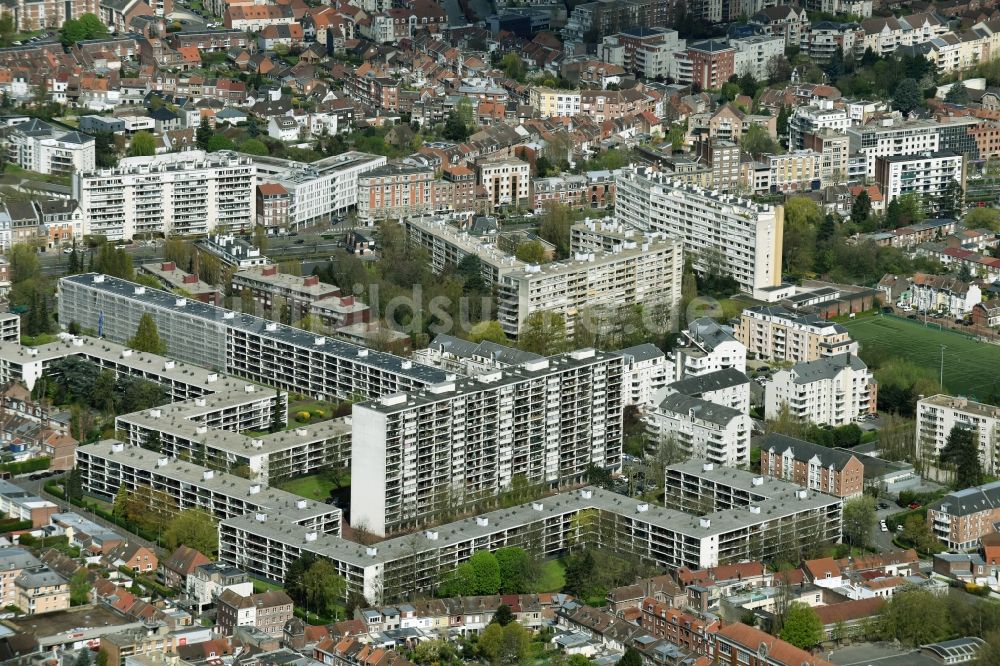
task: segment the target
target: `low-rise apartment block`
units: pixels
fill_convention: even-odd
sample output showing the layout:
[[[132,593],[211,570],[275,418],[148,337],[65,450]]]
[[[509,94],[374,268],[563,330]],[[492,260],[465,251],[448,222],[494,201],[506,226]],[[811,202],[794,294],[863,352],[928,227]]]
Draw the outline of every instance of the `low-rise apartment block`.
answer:
[[[200,566],[195,569],[194,573],[187,577],[185,585],[186,592],[196,606],[198,611],[202,612],[206,607],[213,606],[220,595],[227,590],[231,590],[241,596],[246,597],[253,594],[253,584],[246,572],[234,567],[221,565],[217,563],[208,563]]]
[[[866,177],[875,178],[877,157],[901,156],[940,151],[941,125],[931,120],[895,121],[888,120],[875,124],[846,127],[845,132],[849,138],[851,154],[860,153],[866,158]]]
[[[981,537],[996,532],[995,524],[1000,518],[1000,482],[996,481],[981,486],[955,491],[928,506],[927,513],[927,522],[933,533],[948,549],[956,551],[965,551],[977,548]]]
[[[734,332],[737,339],[746,347],[748,354],[754,354],[757,359],[802,362],[847,353],[856,355],[858,346],[843,326],[821,319],[814,315],[794,313],[781,306],[760,306],[744,310]]]
[[[840,497],[849,498],[861,495],[864,489],[864,468],[862,462],[847,450],[827,447],[779,434],[769,434],[761,444],[761,472],[767,476],[782,479],[812,489]]]
[[[168,291],[178,290],[183,293],[188,294],[193,298],[203,302],[218,305],[221,301],[222,295],[219,289],[200,280],[196,274],[188,273],[178,268],[175,262],[162,262],[150,264],[144,264],[139,267],[139,273],[153,276]]]
[[[637,406],[641,411],[654,406],[656,391],[664,387],[672,376],[672,367],[662,350],[650,343],[619,350],[625,362],[623,381],[624,387],[625,406]]]
[[[515,158],[508,158],[492,161],[482,162],[477,166],[478,178],[478,185],[484,190],[487,203],[490,208],[502,206],[511,206],[526,208],[530,206],[531,196],[531,184],[530,167],[528,163]]]
[[[840,540],[843,500],[776,479],[767,479],[742,471],[693,462],[667,467],[666,496],[684,511],[696,507],[701,516],[641,502],[622,501],[620,495],[594,488],[564,493],[527,504],[484,514],[367,547],[322,533],[314,541],[304,540],[301,533],[269,517],[244,516],[220,522],[220,562],[246,568],[251,575],[282,581],[289,565],[306,551],[328,559],[347,582],[348,591],[364,594],[369,601],[437,587],[441,573],[465,561],[475,551],[529,543],[540,544],[543,555],[558,555],[572,543],[585,543],[630,553],[662,567],[706,568],[725,562],[773,557],[784,539],[809,539],[828,544]],[[581,512],[593,518],[580,521]]]
[[[35,569],[43,565],[30,551],[20,547],[5,547],[0,549],[0,600],[5,607],[17,604],[17,596],[18,592],[15,586],[15,581],[23,571]]]
[[[682,451],[690,457],[729,467],[747,466],[749,462],[750,448],[751,420],[747,413],[703,399],[679,393],[672,393],[664,397],[645,417],[647,435],[653,448],[671,441]]]
[[[143,487],[154,488],[165,503],[169,499],[172,503],[153,509],[173,513],[192,508],[202,508],[221,520],[249,514],[280,514],[287,523],[299,526],[307,532],[340,533],[341,511],[335,507],[265,486],[259,482],[203,467],[138,447],[111,440],[80,448],[78,464],[85,493],[105,498],[113,499],[123,485],[130,495]]]
[[[358,179],[358,217],[365,222],[384,219],[401,219],[411,216],[438,212],[471,210],[474,206],[474,201],[459,183],[437,178],[434,168],[429,166],[401,165],[392,164],[380,167],[361,174]],[[460,196],[456,199],[457,192]]]
[[[68,581],[53,570],[44,565],[39,567],[23,570],[19,576],[14,580],[15,594],[15,605],[29,615],[35,615],[66,610],[70,607],[70,591]]]
[[[734,369],[742,373],[746,373],[746,347],[735,338],[728,327],[723,327],[711,318],[703,317],[690,321],[686,330],[681,330],[678,338],[679,342],[671,352],[671,358],[673,366],[673,381],[703,375],[729,369]]]
[[[256,168],[249,157],[226,151],[207,153],[199,150],[145,157],[122,158],[117,167],[77,171],[73,179],[73,197],[78,201],[83,214],[85,233],[102,235],[113,241],[131,239],[138,234],[190,235],[207,233],[213,229],[236,230],[251,228],[256,221],[255,208]]]
[[[785,408],[793,418],[821,425],[842,426],[856,421],[859,417],[876,413],[877,386],[873,374],[863,361],[853,354],[844,353],[809,361],[798,362],[790,368],[777,371],[767,383],[765,389],[765,419],[776,419]]]
[[[669,238],[683,239],[684,251],[694,256],[694,268],[699,271],[719,270],[735,279],[742,290],[756,295],[781,284],[781,242],[784,217],[783,207],[756,204],[736,196],[721,194],[671,180],[668,174],[656,173],[643,168],[627,168],[616,174],[616,218],[624,224],[643,231],[664,233]]]
[[[68,176],[79,171],[88,171],[95,168],[95,138],[68,128],[63,129],[38,119],[31,120],[14,125],[6,138],[7,155],[10,161],[27,170],[39,173]]]
[[[997,457],[1000,452],[1000,407],[977,402],[965,398],[938,394],[917,401],[916,432],[917,457],[931,462],[937,461],[953,428],[957,427],[968,428],[974,431],[984,472],[988,474],[995,474],[1000,467]]]
[[[247,596],[243,596],[230,588],[220,594],[217,600],[217,625],[222,635],[231,636],[238,627],[252,627],[274,637],[282,636],[285,623],[293,617],[293,601],[283,590],[272,590]]]
[[[433,385],[417,393],[388,395],[375,402],[354,405],[352,447],[367,454],[352,458],[352,522],[363,521],[372,532],[381,535],[429,521],[446,506],[461,506],[477,498],[493,495],[511,486],[515,478],[554,485],[584,478],[588,465],[615,470],[621,465],[623,359],[619,355],[598,353],[591,349],[522,364],[518,369]]]
[[[288,307],[290,321],[297,321],[310,312],[312,304],[323,299],[340,296],[339,287],[321,282],[317,276],[298,276],[281,273],[279,266],[271,264],[237,271],[232,277],[232,288],[235,295],[242,295],[244,290],[249,292],[254,302],[265,311],[271,312],[274,319],[284,318],[280,313],[281,308]],[[279,313],[274,311],[277,306]]]

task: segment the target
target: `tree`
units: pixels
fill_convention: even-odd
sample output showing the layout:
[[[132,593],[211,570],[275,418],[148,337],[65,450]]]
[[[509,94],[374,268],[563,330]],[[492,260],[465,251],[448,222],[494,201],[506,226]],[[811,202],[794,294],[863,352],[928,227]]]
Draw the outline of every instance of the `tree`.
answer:
[[[981,647],[976,655],[975,666],[993,666],[1000,663],[1000,631],[992,631],[984,636],[986,644]]]
[[[202,150],[208,150],[210,140],[215,135],[213,130],[207,121],[202,121],[196,131],[196,143],[198,148]]]
[[[514,621],[514,617],[509,606],[505,604],[501,604],[497,609],[492,620],[495,623],[501,626],[505,626]]]
[[[547,262],[547,255],[544,247],[540,241],[536,239],[519,244],[515,252],[516,258],[524,262],[532,264],[542,264]]]
[[[872,532],[877,521],[876,504],[874,498],[866,495],[845,502],[843,509],[843,532],[845,540],[852,545],[861,548],[867,548],[870,543]]]
[[[207,152],[215,152],[224,150],[231,151],[235,149],[235,144],[230,138],[223,134],[215,133],[210,139],[207,146]]]
[[[547,202],[539,224],[539,237],[555,246],[555,255],[560,258],[568,258],[570,251],[570,239],[573,222],[570,209],[564,204],[553,202]]]
[[[940,454],[940,459],[943,464],[954,465],[956,474],[955,483],[957,488],[962,489],[981,485],[983,481],[983,474],[976,434],[976,430],[960,425],[954,425],[950,432]]]
[[[108,666],[109,656],[107,649],[102,647],[99,651],[95,660],[95,666]]]
[[[517,53],[513,52],[509,52],[501,58],[500,66],[509,77],[519,82],[525,81],[526,68],[525,63]]]
[[[478,643],[479,651],[491,664],[499,665],[510,665],[523,663],[529,652],[531,641],[531,637],[527,629],[517,622],[511,622],[505,626],[495,623],[489,624],[480,636]]]
[[[241,143],[238,149],[241,153],[258,156],[267,156],[270,152],[266,145],[260,140],[251,138],[246,140]]]
[[[87,570],[84,568],[79,568],[72,576],[69,582],[70,592],[70,601],[72,606],[84,605],[89,603],[91,585],[87,578]]]
[[[937,217],[943,219],[956,219],[960,216],[962,211],[964,198],[961,184],[957,180],[951,179],[944,187],[934,203]]]
[[[850,216],[852,223],[862,227],[867,221],[871,214],[871,200],[867,190],[863,189],[855,199],[852,205]]]
[[[159,337],[157,326],[153,316],[149,313],[143,313],[141,317],[135,334],[128,342],[129,347],[137,351],[146,352],[163,355],[167,350],[167,344]]]
[[[823,640],[824,631],[822,621],[812,607],[800,602],[793,602],[788,607],[780,634],[781,639],[801,649],[806,649],[816,645]]]
[[[776,142],[771,137],[766,129],[760,125],[754,124],[749,127],[740,140],[740,144],[743,150],[748,153],[755,156],[765,154],[774,154],[779,152],[780,148]]]
[[[493,553],[484,550],[474,553],[467,562],[473,574],[474,586],[473,595],[486,595],[495,594],[499,591],[501,583],[500,567],[496,557]]]
[[[787,201],[785,208],[785,222],[783,238],[783,267],[786,272],[796,274],[803,274],[811,271],[814,264],[814,254],[816,242],[816,230],[823,218],[823,214],[816,202],[806,197],[793,197]]]
[[[964,105],[969,103],[970,99],[967,88],[965,86],[960,80],[951,85],[944,98],[945,103],[960,105]]]
[[[788,126],[789,120],[791,116],[791,111],[789,107],[785,105],[782,105],[776,119],[776,130],[780,138],[781,137],[787,138],[789,129]]]
[[[37,252],[31,246],[19,243],[14,245],[11,249],[9,255],[11,267],[11,281],[16,284],[37,278],[41,275],[41,267]]]
[[[132,157],[141,156],[150,156],[155,155],[156,145],[155,138],[151,133],[144,131],[138,131],[132,138],[129,147],[128,155]]]
[[[443,132],[443,136],[447,139],[455,141],[465,141],[475,128],[475,118],[471,103],[467,97],[463,97],[448,115]]]
[[[70,502],[81,499],[83,496],[82,473],[78,467],[75,467],[67,474],[64,486],[65,498]]]
[[[969,211],[963,218],[963,225],[968,229],[984,228],[995,232],[1000,230],[1000,210],[989,207],[977,207]]]
[[[112,512],[113,517],[119,520],[124,519],[126,516],[127,511],[128,495],[125,485],[123,484],[120,486],[113,503]]]
[[[469,340],[476,343],[484,341],[492,342],[503,345],[508,345],[509,341],[499,322],[495,320],[486,320],[478,323],[473,326],[469,334]]]
[[[921,90],[916,80],[909,78],[905,78],[898,83],[892,95],[892,107],[897,110],[901,111],[903,114],[907,114],[919,107],[922,103],[923,99]]]
[[[774,84],[788,81],[791,79],[792,67],[787,57],[783,55],[777,55],[772,58],[768,64],[767,69],[769,83]]]
[[[91,650],[88,648],[84,648],[79,651],[76,658],[73,662],[73,666],[91,666],[93,659]]]
[[[617,666],[642,666],[643,662],[642,656],[634,647],[628,647],[623,655],[617,663]]]
[[[917,646],[936,642],[952,636],[952,630],[949,605],[945,603],[935,594],[919,589],[909,589],[895,593],[885,604],[880,614],[882,637],[889,640],[897,640],[907,646]]]
[[[915,514],[907,517],[903,524],[903,530],[900,537],[914,546],[913,547],[922,552],[929,553],[937,552],[941,550],[941,544],[934,535],[927,523],[920,515]]]
[[[346,590],[346,581],[341,577],[328,559],[317,559],[302,576],[302,585],[308,607],[318,614],[324,617],[334,616],[337,603],[344,598]]]
[[[306,551],[288,567],[284,581],[284,588],[287,594],[298,604],[304,603],[305,599],[304,582],[303,582],[305,574],[309,569],[317,560],[316,556],[310,552]]]
[[[527,316],[518,339],[520,349],[545,356],[549,356],[565,351],[567,344],[566,328],[564,316],[560,313],[545,311],[537,311]]]
[[[168,524],[164,533],[165,546],[172,551],[181,545],[185,545],[198,551],[210,558],[214,558],[218,549],[218,536],[216,523],[212,515],[202,509],[186,509],[177,514]]]
[[[504,627],[497,623],[490,623],[479,636],[478,645],[479,652],[491,663],[497,663],[501,648]]]
[[[495,554],[500,573],[500,591],[505,594],[523,594],[533,592],[537,576],[537,569],[533,559],[524,549],[517,547],[505,547],[497,550]]]
[[[124,249],[115,247],[114,245],[105,242],[100,246],[94,268],[98,272],[104,273],[111,276],[127,280],[134,280],[134,270],[131,257]]]

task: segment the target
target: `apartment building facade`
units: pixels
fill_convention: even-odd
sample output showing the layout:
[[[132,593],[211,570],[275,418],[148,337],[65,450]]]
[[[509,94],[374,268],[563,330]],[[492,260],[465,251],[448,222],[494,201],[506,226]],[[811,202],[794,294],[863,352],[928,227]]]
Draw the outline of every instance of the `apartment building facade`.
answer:
[[[814,105],[797,107],[788,122],[789,134],[789,149],[794,150],[806,148],[805,135],[814,134],[823,130],[832,130],[836,132],[843,132],[851,126],[851,121],[847,110],[842,108],[835,108],[832,101],[823,100]]]
[[[515,158],[509,158],[495,161],[483,162],[477,166],[478,178],[478,183],[485,191],[486,200],[491,208],[501,206],[511,206],[526,208],[530,206],[531,196],[530,164]]]
[[[717,40],[707,40],[688,44],[687,56],[691,63],[691,78],[689,83],[703,90],[717,90],[736,73],[736,57],[737,49],[725,41]]]
[[[937,215],[939,208],[938,199],[956,185],[964,190],[964,157],[948,151],[939,151],[908,155],[895,155],[875,158],[875,179],[887,202],[905,195],[911,194],[921,197],[932,215]]]
[[[673,393],[664,397],[645,417],[647,438],[654,447],[670,440],[689,457],[728,467],[740,467],[749,465],[751,422],[748,414],[724,405],[680,393]]]
[[[682,239],[685,253],[694,257],[693,267],[700,272],[719,271],[734,278],[742,290],[754,295],[781,284],[781,243],[784,219],[784,207],[755,204],[735,196],[721,194],[671,180],[668,174],[655,173],[644,168],[625,168],[616,175],[616,216],[621,222],[639,230],[662,233],[669,237]]]
[[[387,157],[352,151],[307,164],[268,156],[254,156],[253,160],[260,182],[279,184],[288,192],[288,227],[295,229],[330,220],[334,216],[343,214],[358,204],[358,181],[361,174],[386,165]]]
[[[673,381],[729,369],[735,369],[742,373],[746,373],[746,347],[733,336],[729,329],[724,328],[711,318],[703,317],[689,322],[687,329],[680,331],[679,342],[671,352],[670,358],[673,363]]]
[[[576,253],[573,259],[540,265],[529,265],[504,272],[499,278],[497,319],[508,336],[521,335],[528,317],[537,312],[557,313],[563,316],[568,335],[579,325],[597,326],[594,320],[586,321],[586,317],[632,304],[665,305],[674,313],[679,302],[683,263],[681,243],[672,238],[644,237],[641,242],[625,241],[617,251],[596,253]]]
[[[876,159],[880,157],[901,156],[927,152],[936,152],[940,150],[940,124],[930,120],[900,121],[888,120],[867,125],[847,127],[845,131],[850,140],[850,154],[861,153],[866,161],[866,176],[874,179],[876,171]]]
[[[281,514],[288,523],[302,527],[306,531],[340,534],[342,513],[338,508],[265,486],[259,482],[207,468],[114,440],[106,440],[78,450],[78,464],[84,492],[112,500],[123,485],[129,495],[141,488],[150,488],[158,492],[150,496],[160,503],[152,510],[173,513],[194,508],[204,509],[220,520],[249,514],[264,513]]]
[[[862,360],[852,354],[844,353],[812,360],[798,362],[790,368],[777,371],[765,387],[765,419],[777,419],[785,408],[795,418],[819,425],[842,426],[856,421],[859,417],[876,413],[877,387],[873,374]]]
[[[916,434],[917,458],[929,461],[937,461],[954,427],[968,428],[974,431],[984,472],[988,474],[995,474],[1000,467],[997,457],[1000,452],[1000,407],[977,402],[964,398],[939,394],[921,399],[917,401]]]
[[[734,330],[735,338],[746,347],[748,353],[754,354],[759,359],[797,362],[810,361],[845,353],[857,354],[858,346],[843,326],[821,319],[814,315],[805,315],[792,312],[781,306],[761,306],[746,309],[741,313],[740,320]]]
[[[244,596],[231,589],[225,589],[217,599],[217,625],[222,635],[231,636],[238,627],[252,627],[273,637],[279,637],[283,635],[285,623],[294,617],[292,599],[282,590],[272,590]]]
[[[761,444],[761,472],[770,477],[779,478],[818,491],[845,498],[860,496],[864,490],[864,467],[857,457],[845,450],[827,447],[780,434],[768,434]]]
[[[511,486],[516,477],[532,483],[556,484],[584,477],[588,465],[617,470],[621,463],[623,393],[621,356],[585,350],[522,364],[518,370],[432,385],[420,393],[388,395],[377,401],[354,406],[352,447],[367,453],[352,459],[352,521],[362,521],[379,536],[427,521],[449,504],[460,507],[478,497],[494,495]]]
[[[951,550],[960,552],[974,549],[979,546],[981,537],[996,533],[995,524],[1000,518],[1000,483],[996,481],[979,486],[955,491],[928,506],[927,515],[927,523],[935,537]]]
[[[528,90],[529,103],[539,114],[543,118],[555,116],[574,116],[581,112],[581,93],[577,90],[559,90],[541,86],[533,86]]]
[[[124,158],[117,167],[77,172],[73,180],[73,195],[82,210],[85,233],[102,235],[113,241],[131,239],[137,235],[154,234],[183,235],[206,234],[213,229],[226,230],[250,229],[255,223],[256,168],[249,157],[226,151],[207,153],[199,150],[153,156]]]
[[[93,328],[112,341],[123,343],[133,336],[142,314],[152,315],[172,357],[286,391],[311,395],[345,398],[354,395],[370,398],[444,381],[446,373],[397,356],[321,336],[249,315],[185,299],[108,276],[84,273],[60,280],[59,316],[66,326],[75,321],[85,328]]]
[[[68,176],[77,172],[93,170],[95,166],[95,138],[82,133],[68,129],[62,129],[38,119],[31,120],[14,125],[6,139],[7,145],[7,155],[11,162],[15,163],[27,170],[45,174]]]
[[[379,219],[395,219],[453,209],[451,193],[453,188],[450,182],[437,179],[433,168],[423,166],[387,165],[362,174],[358,180],[358,214],[360,219],[367,221]]]

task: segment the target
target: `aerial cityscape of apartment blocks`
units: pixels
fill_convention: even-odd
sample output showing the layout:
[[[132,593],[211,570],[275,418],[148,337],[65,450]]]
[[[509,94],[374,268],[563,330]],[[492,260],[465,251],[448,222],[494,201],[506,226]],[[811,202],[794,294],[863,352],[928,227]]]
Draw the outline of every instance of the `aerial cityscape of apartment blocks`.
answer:
[[[784,207],[753,203],[737,196],[703,189],[675,182],[668,173],[655,172],[643,167],[623,169],[617,178],[616,218],[625,225],[644,231],[657,232],[682,241],[685,252],[692,258],[695,269],[702,272],[718,271],[735,279],[742,290],[756,297],[781,284],[782,238],[784,219]]]
[[[557,485],[581,481],[590,466],[617,471],[621,464],[623,391],[623,361],[620,355],[595,352],[591,348],[522,364],[517,368],[428,386],[415,392],[382,396],[378,401],[355,405],[352,417],[352,448],[363,453],[352,458],[352,524],[359,520],[379,536],[425,521],[452,509],[508,489],[518,477],[532,484]]]

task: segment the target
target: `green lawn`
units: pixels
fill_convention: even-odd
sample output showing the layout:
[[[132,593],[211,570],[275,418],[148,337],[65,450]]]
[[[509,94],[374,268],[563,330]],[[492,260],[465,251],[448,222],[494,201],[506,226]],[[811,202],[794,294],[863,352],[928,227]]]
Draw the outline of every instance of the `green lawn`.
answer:
[[[324,501],[330,497],[330,492],[338,486],[327,479],[323,473],[311,475],[294,479],[277,484],[278,488],[297,495],[318,501]]]
[[[939,372],[941,360],[941,345],[945,345],[944,358],[944,386],[948,392],[984,400],[1000,383],[1000,346],[978,342],[960,333],[948,330],[941,330],[932,324],[926,326],[920,321],[878,316],[844,322],[852,337],[865,349],[877,349],[933,370],[935,375]]]
[[[543,563],[542,568],[541,575],[536,588],[539,593],[554,592],[558,592],[562,590],[565,585],[565,571],[561,562],[557,560],[548,560]]]

